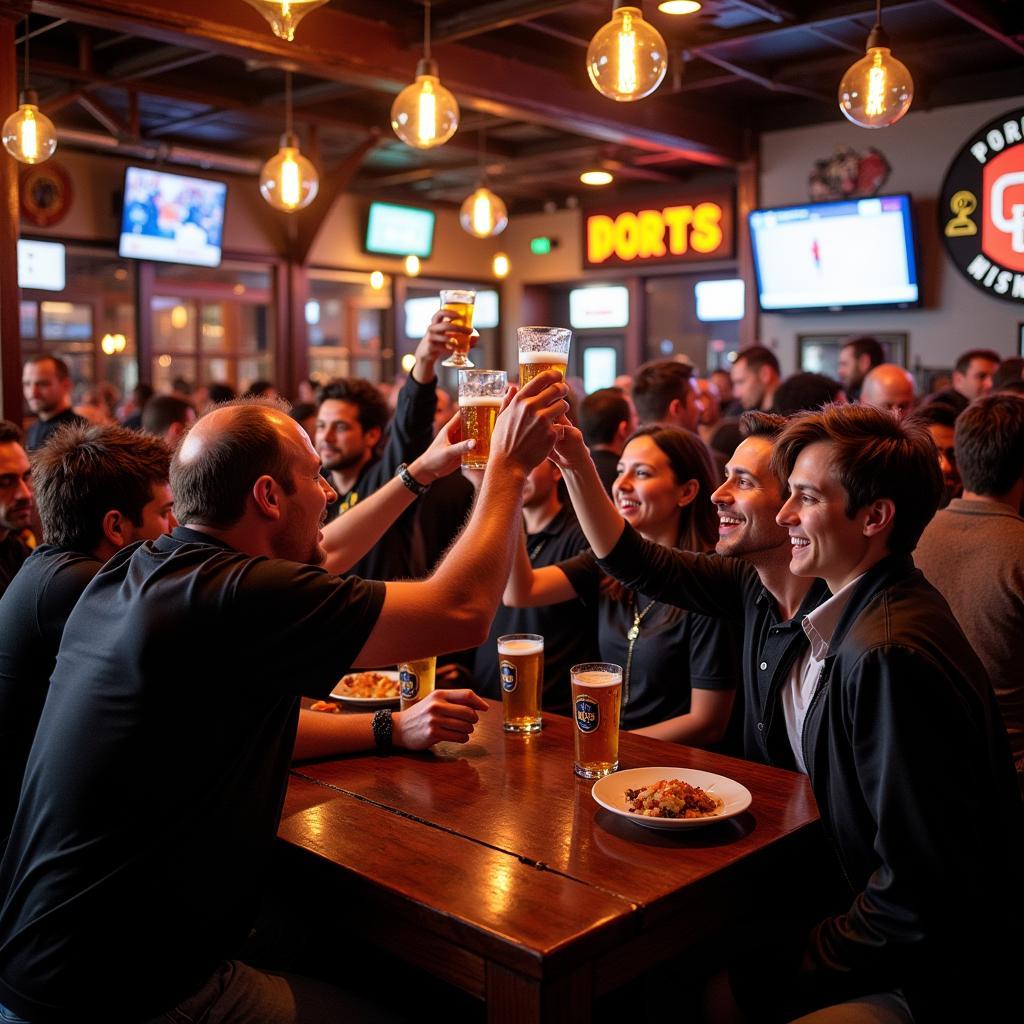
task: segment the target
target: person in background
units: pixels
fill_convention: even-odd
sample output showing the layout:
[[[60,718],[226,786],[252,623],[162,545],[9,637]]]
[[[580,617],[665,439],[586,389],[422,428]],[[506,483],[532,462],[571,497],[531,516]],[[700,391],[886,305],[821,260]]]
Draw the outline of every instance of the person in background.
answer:
[[[618,475],[618,463],[626,440],[636,427],[630,403],[618,388],[606,388],[597,390],[585,397],[580,407],[579,424],[601,479],[610,495],[614,481]]]
[[[32,523],[35,511],[29,458],[23,446],[24,438],[19,426],[0,419],[0,595],[4,592],[32,550],[21,536]]]
[[[773,397],[771,412],[782,416],[786,416],[799,412],[818,409],[825,405],[846,400],[841,384],[831,378],[817,373],[799,372],[788,377],[780,384]]]
[[[740,403],[744,410],[756,409],[769,410],[772,405],[775,391],[779,385],[781,378],[779,363],[774,353],[764,346],[754,345],[740,350],[732,366],[731,377],[734,396]]]
[[[912,411],[915,401],[915,389],[913,377],[910,372],[895,364],[883,363],[871,370],[863,380],[860,398],[860,404],[884,410],[895,414],[897,419],[902,419]]]
[[[30,452],[42,446],[51,435],[62,426],[84,424],[86,420],[73,412],[71,396],[73,386],[68,366],[62,359],[52,356],[34,356],[26,361],[23,368],[22,384],[25,401],[29,409],[37,418],[28,429],[25,440],[25,447]]]
[[[849,402],[854,403],[859,401],[863,380],[871,370],[885,362],[884,350],[878,340],[871,336],[863,335],[849,338],[843,343],[839,354],[837,374]]]
[[[996,391],[1001,390],[1007,385],[1012,383],[1016,384],[1024,380],[1024,358],[1012,357],[1002,361],[993,376],[992,390]]]
[[[208,385],[207,389],[208,399],[206,409],[201,411],[208,411],[212,406],[235,400],[237,396],[235,389],[229,384],[222,382],[216,382]]]
[[[742,407],[734,397],[731,376],[728,370],[722,369],[716,369],[710,372],[709,378],[712,383],[717,388],[722,417],[728,417],[739,416],[742,411]]]
[[[916,564],[944,597],[986,670],[999,702],[1020,781],[1024,781],[1024,526],[1020,513],[1024,499],[1024,397],[995,393],[971,403],[955,424],[956,463],[963,479],[963,495],[937,514],[925,529],[914,555]]]
[[[632,391],[632,399],[640,426],[659,424],[678,427],[695,433],[702,410],[698,387],[690,364],[674,360],[659,360],[640,367],[635,376]]]
[[[196,410],[191,401],[180,395],[155,395],[149,399],[143,410],[141,428],[148,434],[161,439],[173,453],[181,442],[188,430],[196,421]]]
[[[122,405],[120,424],[129,429],[142,430],[141,424],[142,410],[149,399],[155,393],[153,387],[147,383],[139,383],[131,390],[131,397]]]
[[[258,398],[275,399],[279,396],[276,388],[272,381],[264,379],[257,379],[250,383],[249,387],[243,392],[242,397],[251,398]]]
[[[943,475],[944,493],[940,508],[946,508],[952,499],[960,497],[963,488],[957,465],[955,451],[954,430],[958,415],[957,408],[943,401],[925,401],[907,419],[908,424],[923,425],[928,431],[937,449],[939,465]]]
[[[989,393],[993,386],[993,378],[1000,365],[1001,357],[995,351],[987,349],[972,349],[959,356],[956,362],[952,377],[952,387],[970,402]]]
[[[292,405],[290,414],[302,427],[311,441],[315,445],[317,406],[314,402],[299,402]]]

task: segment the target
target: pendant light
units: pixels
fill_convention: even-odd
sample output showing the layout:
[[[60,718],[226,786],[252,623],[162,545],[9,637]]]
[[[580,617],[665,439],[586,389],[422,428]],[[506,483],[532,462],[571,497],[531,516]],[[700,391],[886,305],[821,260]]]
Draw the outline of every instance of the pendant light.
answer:
[[[487,187],[486,162],[483,130],[481,130],[479,151],[480,173],[480,182],[476,190],[467,197],[461,205],[459,218],[462,228],[471,235],[478,238],[486,238],[498,235],[504,230],[508,222],[507,208],[504,202]]]
[[[492,272],[496,278],[501,279],[508,277],[511,269],[510,261],[508,255],[502,252],[498,252],[493,256],[492,263]]]
[[[19,97],[19,108],[6,119],[2,128],[2,139],[4,147],[10,155],[20,162],[31,165],[44,162],[53,154],[57,146],[56,130],[51,120],[38,109],[38,97],[35,91],[29,88],[29,44],[30,30],[28,16],[25,22],[24,87]]]
[[[902,118],[910,107],[913,97],[913,82],[907,67],[891,55],[888,38],[881,25],[881,0],[876,0],[876,22],[867,39],[866,55],[850,67],[843,77],[838,90],[839,105],[842,112],[852,123],[864,128],[877,128],[888,127]]]
[[[391,110],[391,126],[400,140],[410,146],[420,149],[429,149],[443,144],[449,140],[457,129],[460,115],[458,104],[451,92],[442,85],[438,76],[438,64],[430,57],[430,1],[426,1],[424,9],[424,56],[417,64],[415,81],[400,92],[394,101]]]
[[[308,206],[316,197],[319,185],[318,175],[313,163],[301,154],[297,137],[293,131],[292,116],[291,71],[286,73],[286,131],[281,137],[279,151],[265,163],[261,171],[259,187],[263,197],[272,207],[285,212],[294,212]]]
[[[269,23],[275,36],[289,42],[293,41],[296,28],[302,19],[310,12],[326,4],[329,0],[246,0],[249,4],[263,15]]]
[[[597,90],[608,98],[622,102],[634,101],[650,94],[658,87],[665,76],[668,64],[667,44],[658,31],[645,20],[639,7],[615,0],[612,19],[595,34],[589,45],[587,55],[587,70],[592,83]]]

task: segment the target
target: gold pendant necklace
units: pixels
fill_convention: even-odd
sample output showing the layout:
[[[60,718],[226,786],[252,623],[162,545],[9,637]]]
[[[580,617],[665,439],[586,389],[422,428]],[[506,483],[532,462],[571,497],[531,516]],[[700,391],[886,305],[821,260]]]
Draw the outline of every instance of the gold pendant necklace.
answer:
[[[623,694],[622,707],[623,713],[629,702],[630,690],[631,666],[635,644],[639,636],[641,622],[657,602],[652,599],[642,611],[638,609],[635,593],[630,599],[630,608],[633,612],[633,624],[626,634],[627,642],[627,654],[623,677]]]

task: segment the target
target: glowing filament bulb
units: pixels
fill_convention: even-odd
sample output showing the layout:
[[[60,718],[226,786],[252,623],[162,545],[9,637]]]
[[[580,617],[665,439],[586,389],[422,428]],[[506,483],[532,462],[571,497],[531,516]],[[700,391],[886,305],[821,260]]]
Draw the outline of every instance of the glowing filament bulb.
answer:
[[[494,224],[489,195],[482,193],[478,193],[473,201],[472,220],[474,232],[481,237],[485,237],[491,234]]]
[[[34,113],[31,109],[26,109],[21,128],[21,148],[26,161],[33,162],[37,160],[39,155],[39,150],[37,130],[37,124]]]
[[[436,126],[437,119],[436,110],[436,96],[429,78],[424,78],[419,99],[419,112],[417,132],[420,143],[428,145],[433,142],[437,135]]]
[[[868,94],[865,106],[865,112],[871,116],[878,116],[884,112],[886,106],[885,99],[887,74],[882,62],[882,55],[880,50],[874,49],[872,63],[868,75]]]
[[[301,179],[299,166],[292,152],[288,152],[281,165],[280,172],[280,195],[282,204],[291,209],[297,208],[301,199]]]
[[[631,16],[627,11],[623,16],[621,29],[618,40],[618,74],[617,85],[620,92],[625,94],[634,92],[637,88],[637,43]]]

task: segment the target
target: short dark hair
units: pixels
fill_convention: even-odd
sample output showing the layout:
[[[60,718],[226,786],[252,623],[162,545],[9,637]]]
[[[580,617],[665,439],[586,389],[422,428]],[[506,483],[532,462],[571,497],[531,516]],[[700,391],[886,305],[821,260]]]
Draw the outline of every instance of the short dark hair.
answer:
[[[806,413],[791,420],[778,439],[772,455],[772,467],[781,480],[788,480],[800,452],[811,444],[823,442],[831,446],[830,462],[847,494],[846,513],[851,519],[858,510],[881,498],[892,499],[896,510],[887,548],[893,554],[908,554],[913,551],[922,532],[937,510],[943,497],[944,483],[931,436],[923,426],[898,422],[890,413],[870,406],[858,405],[833,405],[814,413]]]
[[[749,368],[754,371],[766,366],[770,367],[776,374],[780,374],[780,368],[778,360],[774,353],[765,346],[755,345],[738,350],[734,365],[742,361],[746,362]]]
[[[1007,493],[1024,473],[1024,398],[1014,394],[998,393],[980,398],[971,403],[957,421],[955,431],[955,449],[957,464],[966,490],[982,495],[997,496]]]
[[[603,388],[595,391],[585,397],[580,407],[579,420],[586,445],[606,444],[612,441],[620,423],[630,421],[630,412],[629,403],[619,388]]]
[[[298,422],[316,415],[317,411],[317,405],[307,402],[300,402],[292,405],[290,412],[291,417]]]
[[[952,388],[945,388],[928,395],[922,400],[921,407],[925,407],[934,403],[940,403],[954,408],[959,415],[967,406],[969,401],[964,395]]]
[[[886,362],[884,351],[881,344],[875,337],[867,335],[860,335],[847,338],[841,346],[841,351],[849,347],[854,348],[854,358],[858,359],[866,354],[869,358],[871,369]]]
[[[954,428],[960,411],[956,406],[945,401],[938,400],[929,402],[920,406],[911,414],[907,418],[907,422],[927,426],[935,425]]]
[[[88,554],[103,540],[102,519],[112,509],[119,511],[137,526],[142,524],[143,507],[152,500],[152,486],[168,483],[170,452],[162,440],[116,425],[69,425],[59,429],[46,445],[31,454],[33,488],[46,543]]]
[[[999,390],[1008,384],[1020,381],[1024,378],[1024,358],[1012,357],[1002,361],[993,376],[993,390]]]
[[[955,371],[961,374],[967,374],[971,361],[975,359],[979,359],[997,363],[1001,363],[1002,357],[996,352],[992,350],[979,348],[966,351],[958,357],[955,366]]]
[[[162,394],[153,396],[146,402],[142,414],[142,427],[147,433],[161,437],[175,423],[187,424],[189,410],[195,413],[195,407],[191,401],[179,395]]]
[[[640,420],[644,424],[658,423],[664,419],[672,401],[677,399],[685,402],[693,372],[693,366],[673,360],[661,360],[642,365],[635,374],[632,392],[633,402]]]
[[[267,379],[258,379],[251,382],[249,386],[243,393],[242,397],[261,397],[268,391],[274,389],[274,383]]]
[[[150,398],[154,395],[155,391],[151,384],[143,382],[139,382],[132,390],[132,397],[137,406],[141,409]]]
[[[170,483],[174,498],[176,518],[183,524],[193,524],[222,529],[232,526],[242,518],[254,482],[262,475],[270,475],[289,495],[295,491],[292,462],[282,445],[280,436],[267,414],[272,411],[288,415],[289,404],[278,399],[235,399],[216,408],[235,408],[236,414],[231,423],[219,431],[195,458],[183,459],[181,445],[170,463]]]
[[[784,416],[808,410],[813,410],[836,401],[842,390],[842,386],[836,381],[822,374],[807,372],[798,372],[787,377],[779,386],[773,396],[771,411]]]
[[[208,386],[208,395],[209,399],[212,404],[223,404],[235,400],[237,396],[235,389],[230,385],[226,383],[213,383]]]
[[[357,410],[357,418],[364,432],[376,427],[382,431],[386,428],[389,418],[389,412],[387,404],[375,385],[370,381],[360,378],[338,378],[330,381],[320,389],[317,395],[318,406],[327,400],[345,401],[355,406]]]
[[[761,437],[774,442],[787,424],[787,418],[774,412],[768,412],[757,410],[750,410],[743,413],[739,420],[739,431],[742,438]]]
[[[0,443],[16,443],[20,445],[24,445],[24,437],[23,432],[19,426],[12,422],[5,420],[0,420]]]
[[[59,357],[49,354],[33,355],[25,360],[25,365],[34,364],[39,364],[48,361],[52,362],[54,366],[54,372],[59,380],[67,380],[70,376],[70,370],[66,361]]]

